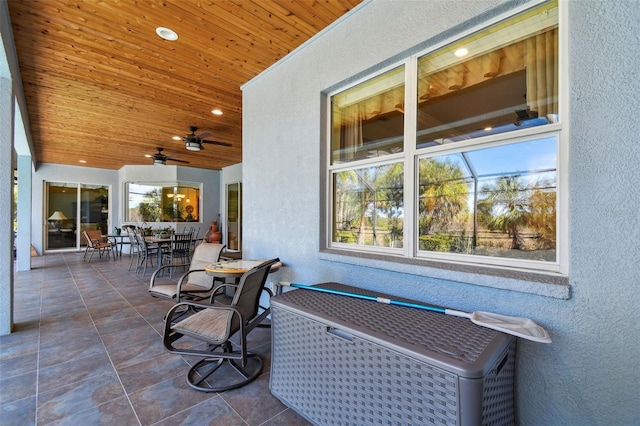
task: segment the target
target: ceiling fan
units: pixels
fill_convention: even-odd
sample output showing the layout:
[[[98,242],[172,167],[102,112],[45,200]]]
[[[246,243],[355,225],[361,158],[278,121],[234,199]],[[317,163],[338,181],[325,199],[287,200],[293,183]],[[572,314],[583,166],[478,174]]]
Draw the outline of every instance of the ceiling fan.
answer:
[[[195,134],[198,128],[199,127],[193,126],[188,126],[191,133],[184,136],[183,139],[186,149],[192,151],[198,151],[204,149],[202,145],[204,143],[214,144],[217,145],[229,147],[233,145],[230,143],[217,141],[203,140],[212,134],[209,132],[204,132],[198,135]]]
[[[168,161],[173,161],[183,163],[189,163],[189,161],[182,160],[162,154],[163,148],[159,147],[157,147],[158,152],[153,155],[147,155],[152,158],[153,158],[153,164],[156,165],[166,165],[167,160]]]

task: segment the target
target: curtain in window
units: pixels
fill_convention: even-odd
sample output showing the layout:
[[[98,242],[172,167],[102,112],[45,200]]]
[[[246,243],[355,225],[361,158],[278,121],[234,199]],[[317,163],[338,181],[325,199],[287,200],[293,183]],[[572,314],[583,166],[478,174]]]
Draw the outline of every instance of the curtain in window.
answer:
[[[356,103],[342,109],[342,113],[340,143],[340,160],[347,161],[353,159],[358,151],[359,148],[363,146],[363,139],[362,122],[364,119],[364,114],[360,103]]]
[[[396,111],[403,112],[404,108],[404,86],[400,87],[396,87],[339,109],[336,123],[341,123],[340,142],[341,161],[348,161],[354,159],[360,148],[365,144],[363,128],[363,122],[384,114],[388,114]]]
[[[525,63],[527,71],[527,100],[530,110],[538,112],[538,117],[545,117],[549,114],[557,114],[558,110],[557,100],[558,86],[557,64],[556,63],[558,57],[557,28],[530,38],[526,40],[526,46]]]

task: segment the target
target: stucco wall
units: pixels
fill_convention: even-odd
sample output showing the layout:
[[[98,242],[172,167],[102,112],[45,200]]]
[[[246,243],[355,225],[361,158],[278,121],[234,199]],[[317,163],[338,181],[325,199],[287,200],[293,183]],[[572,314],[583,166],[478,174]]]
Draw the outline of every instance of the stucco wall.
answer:
[[[366,70],[394,59],[418,45],[425,47],[464,21],[481,22],[495,11],[521,2],[503,3],[497,0],[459,1],[399,1],[375,0],[365,4],[341,22],[243,87],[243,124],[244,257],[280,257],[287,266],[280,273],[284,279],[308,284],[332,280],[469,311],[484,310],[532,318],[549,330],[554,341],[550,346],[519,340],[517,363],[517,405],[519,425],[581,424],[620,425],[640,424],[636,385],[640,382],[640,317],[639,274],[638,261],[640,235],[638,185],[640,178],[640,131],[637,116],[640,16],[640,2],[571,1],[568,8],[569,36],[568,44],[569,86],[570,110],[567,123],[570,127],[569,156],[569,246],[571,294],[569,300],[466,284],[457,280],[454,272],[448,280],[328,261],[319,254],[320,202],[321,92]]]

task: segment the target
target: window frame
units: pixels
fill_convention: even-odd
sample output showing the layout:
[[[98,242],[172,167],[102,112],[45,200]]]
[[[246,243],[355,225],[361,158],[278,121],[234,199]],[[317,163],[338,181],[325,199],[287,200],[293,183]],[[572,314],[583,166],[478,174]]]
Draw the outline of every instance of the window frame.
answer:
[[[325,133],[322,139],[325,179],[323,183],[325,190],[321,192],[323,211],[323,223],[320,246],[321,258],[358,264],[375,265],[381,269],[406,271],[408,264],[411,271],[418,267],[421,276],[428,270],[419,267],[428,268],[430,275],[437,268],[477,273],[494,276],[503,276],[536,283],[567,284],[569,271],[568,260],[568,147],[569,131],[568,116],[567,65],[565,60],[567,24],[565,3],[558,0],[558,106],[559,122],[476,138],[454,144],[420,148],[416,148],[418,63],[420,58],[448,45],[453,44],[472,34],[482,31],[493,25],[548,2],[544,1],[535,1],[516,8],[428,48],[417,51],[391,64],[333,88],[323,93]],[[439,154],[457,152],[469,147],[485,148],[541,138],[550,136],[556,137],[556,176],[557,180],[556,197],[556,262],[511,260],[506,258],[431,252],[425,253],[418,250],[417,220],[418,162],[420,158],[435,156]],[[404,149],[402,153],[369,159],[358,160],[339,164],[332,164],[332,96],[372,79],[400,66],[405,66],[405,105],[413,107],[405,108],[404,125]],[[396,161],[403,158],[405,183],[404,200],[404,240],[402,250],[333,242],[333,219],[334,201],[333,174],[338,171],[351,170]],[[528,289],[524,291],[568,299],[568,290],[554,291],[541,291]],[[372,263],[362,259],[378,259]],[[488,286],[505,288],[503,284]],[[469,279],[477,282],[486,280],[480,279]],[[509,290],[514,286],[506,285]]]
[[[123,184],[123,223],[143,223],[150,224],[173,223],[185,223],[202,224],[202,198],[203,184],[199,182],[181,181],[125,181]],[[140,185],[164,188],[172,187],[177,188],[189,188],[198,191],[197,196],[198,200],[197,201],[197,220],[187,221],[166,220],[144,221],[136,221],[130,217],[130,185]]]

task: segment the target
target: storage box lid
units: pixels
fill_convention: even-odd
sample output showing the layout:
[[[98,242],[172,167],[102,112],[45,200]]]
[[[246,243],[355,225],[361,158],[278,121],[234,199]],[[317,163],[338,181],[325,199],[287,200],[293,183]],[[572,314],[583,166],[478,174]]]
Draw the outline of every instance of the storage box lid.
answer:
[[[333,327],[341,329],[361,338],[368,340],[467,378],[483,378],[515,337],[493,330],[475,325],[470,320],[415,308],[380,303],[351,297],[301,289],[297,289],[271,298],[272,310],[286,308]],[[317,286],[341,291],[410,302],[419,303],[408,299],[404,299],[334,282],[317,284]],[[277,321],[272,326],[277,327]]]

